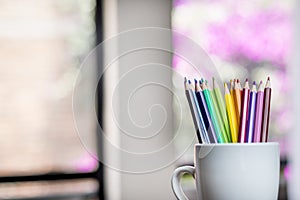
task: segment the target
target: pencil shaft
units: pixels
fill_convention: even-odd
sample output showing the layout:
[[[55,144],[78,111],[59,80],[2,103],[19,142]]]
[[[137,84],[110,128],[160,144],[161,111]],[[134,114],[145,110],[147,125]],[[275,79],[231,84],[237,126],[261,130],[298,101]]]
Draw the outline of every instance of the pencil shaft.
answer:
[[[271,93],[271,88],[265,88],[264,93],[264,99],[263,110],[263,114],[261,135],[261,142],[267,142],[268,138],[269,124],[270,111]]]
[[[254,128],[255,118],[256,100],[256,92],[251,91],[250,94],[248,110],[247,124],[246,135],[247,138],[246,139],[248,143],[252,143],[253,142],[253,138]]]
[[[230,127],[231,131],[231,134],[232,142],[235,143],[238,141],[238,128],[236,118],[235,108],[232,97],[231,97],[230,93],[225,93],[225,97],[227,112],[229,120]]]
[[[203,143],[203,142],[200,136],[200,132],[198,124],[195,113],[195,111],[192,104],[190,93],[187,89],[185,92],[186,93],[186,97],[188,102],[192,117],[193,121],[196,131],[197,138],[199,143]]]
[[[246,126],[248,113],[248,109],[249,97],[250,90],[246,88],[243,89],[242,102],[240,122],[239,131],[239,142],[243,143],[246,142]]]
[[[237,126],[239,126],[240,117],[241,113],[241,93],[239,89],[237,88],[238,89],[234,89],[233,94],[234,102],[236,110],[235,108],[235,110],[237,122]]]
[[[230,80],[230,91],[229,89],[231,96],[233,96],[234,86],[234,81],[232,80]]]
[[[221,133],[223,135],[223,139],[224,138],[226,143],[230,142],[231,141],[231,137],[229,136],[228,135],[225,128],[225,125],[222,119],[220,110],[219,109],[217,103],[216,97],[213,92],[214,91],[209,91],[210,93],[211,98],[213,103],[213,105],[217,119],[217,123],[218,123],[220,127]]]
[[[198,102],[203,119],[206,127],[208,138],[210,143],[217,143],[217,138],[212,121],[211,120],[208,109],[206,104],[205,99],[202,92],[201,91],[197,91],[196,94]]]
[[[257,95],[256,104],[256,109],[255,120],[254,137],[254,142],[261,142],[261,130],[262,120],[263,108],[263,104],[264,92],[262,91],[258,91]]]
[[[218,108],[222,121],[223,125],[224,125],[225,131],[227,135],[227,137],[229,140],[229,141],[231,140],[229,124],[226,112],[226,108],[225,105],[224,100],[219,87],[215,88],[213,90]]]
[[[220,126],[218,123],[218,118],[217,120],[216,112],[214,108],[211,96],[209,91],[207,90],[209,89],[204,89],[203,92],[207,105],[212,121],[213,124],[216,132],[217,138],[219,143],[226,143],[228,142],[227,137],[226,139],[222,133]]]
[[[196,95],[200,110],[200,111],[202,115],[203,119],[206,129],[210,128],[209,127],[209,123],[208,118],[205,113],[205,109],[201,98],[200,96],[200,92],[196,92]]]
[[[209,143],[209,141],[207,137],[207,132],[206,130],[204,121],[202,116],[200,110],[195,93],[193,90],[189,89],[190,97],[191,95],[191,100],[194,110],[198,127],[201,139],[203,143]]]

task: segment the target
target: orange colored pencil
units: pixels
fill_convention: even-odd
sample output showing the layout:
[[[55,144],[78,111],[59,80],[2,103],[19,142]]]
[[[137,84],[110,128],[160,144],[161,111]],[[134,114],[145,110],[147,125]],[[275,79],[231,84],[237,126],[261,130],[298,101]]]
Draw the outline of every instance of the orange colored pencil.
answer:
[[[234,84],[233,96],[235,107],[236,114],[237,124],[239,128],[239,124],[241,112],[241,102],[242,102],[241,98],[241,94],[239,86],[239,80],[237,79]]]
[[[240,79],[237,79],[237,83],[238,87],[240,89],[241,97],[243,93],[243,89],[240,81],[238,80]]]

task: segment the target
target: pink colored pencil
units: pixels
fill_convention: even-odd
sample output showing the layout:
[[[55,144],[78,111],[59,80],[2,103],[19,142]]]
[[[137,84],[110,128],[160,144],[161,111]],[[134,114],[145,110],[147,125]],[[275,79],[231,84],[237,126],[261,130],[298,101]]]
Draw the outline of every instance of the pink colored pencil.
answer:
[[[239,136],[239,142],[242,143],[246,142],[247,137],[246,136],[246,128],[248,112],[249,97],[250,91],[248,80],[249,79],[246,79],[244,89],[243,87],[242,100],[242,106],[240,119]]]
[[[254,137],[254,142],[261,142],[261,128],[262,120],[263,106],[264,94],[263,83],[261,80],[258,88],[256,104],[256,111],[255,120]]]

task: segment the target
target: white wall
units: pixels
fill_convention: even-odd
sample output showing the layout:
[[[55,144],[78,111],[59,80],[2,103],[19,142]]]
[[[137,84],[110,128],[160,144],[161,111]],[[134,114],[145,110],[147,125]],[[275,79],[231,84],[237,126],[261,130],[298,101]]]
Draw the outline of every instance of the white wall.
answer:
[[[170,180],[174,168],[173,163],[173,145],[167,145],[172,139],[173,135],[172,100],[172,84],[171,53],[158,49],[162,48],[171,50],[172,44],[170,32],[164,29],[135,29],[146,27],[154,27],[171,28],[171,15],[172,1],[166,0],[105,0],[104,5],[104,37],[107,39],[119,33],[122,34],[114,38],[118,41],[112,44],[116,46],[117,54],[128,53],[117,59],[107,70],[105,82],[106,86],[105,109],[105,132],[119,150],[113,152],[106,147],[105,153],[106,163],[114,163],[105,168],[107,189],[107,199],[113,200],[122,199],[126,200],[174,199],[171,189]],[[108,51],[104,54],[116,54],[116,52]]]

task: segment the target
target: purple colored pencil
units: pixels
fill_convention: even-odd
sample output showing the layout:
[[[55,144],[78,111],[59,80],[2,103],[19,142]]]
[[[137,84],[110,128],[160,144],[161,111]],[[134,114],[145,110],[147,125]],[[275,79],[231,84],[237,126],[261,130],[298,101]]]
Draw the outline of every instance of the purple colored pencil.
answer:
[[[248,108],[249,98],[250,90],[249,86],[248,79],[246,79],[244,89],[243,87],[242,100],[241,112],[240,121],[239,133],[239,137],[238,141],[241,143],[247,142],[246,141],[246,127],[248,112]]]
[[[254,137],[254,142],[261,142],[261,126],[262,122],[263,104],[264,96],[263,83],[261,80],[258,89],[256,103],[256,109],[255,120]]]
[[[253,136],[254,130],[255,121],[256,103],[256,99],[257,91],[255,81],[253,83],[252,89],[250,93],[249,102],[247,122],[247,126],[246,133],[247,138],[246,138],[248,143],[252,143],[253,142],[254,134]]]

